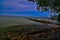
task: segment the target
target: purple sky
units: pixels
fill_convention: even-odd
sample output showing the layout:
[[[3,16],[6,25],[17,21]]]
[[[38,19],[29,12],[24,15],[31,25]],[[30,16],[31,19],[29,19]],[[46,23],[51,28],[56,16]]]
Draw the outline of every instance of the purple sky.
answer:
[[[0,15],[8,15],[17,16],[21,15],[19,16],[32,16],[33,17],[34,16],[39,17],[40,15],[43,16],[49,16],[48,13],[50,12],[44,12],[42,13],[42,12],[37,11],[36,6],[36,4],[31,2],[29,2],[26,0],[0,0]],[[46,13],[44,15],[43,13],[44,13]],[[31,14],[30,15],[30,13],[31,13]]]
[[[27,0],[2,0],[1,2],[3,6],[1,7],[5,9],[3,9],[5,13],[6,12],[9,11],[7,12],[12,12],[17,11],[15,12],[24,11],[36,11],[36,7],[35,9],[36,5],[36,4],[31,2],[27,2]]]

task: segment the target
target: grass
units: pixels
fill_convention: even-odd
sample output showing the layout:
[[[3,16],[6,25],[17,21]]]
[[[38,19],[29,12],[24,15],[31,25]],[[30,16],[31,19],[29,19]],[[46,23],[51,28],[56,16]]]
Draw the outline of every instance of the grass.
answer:
[[[20,38],[21,39],[21,37],[23,37],[22,34],[24,35],[24,32],[30,31],[30,30],[37,30],[37,31],[41,30],[40,31],[46,30],[47,31],[50,30],[51,28],[47,29],[47,30],[45,28],[42,30],[42,29],[40,30],[40,29],[37,29],[35,26],[37,25],[32,24],[32,25],[13,25],[13,26],[10,26],[5,28],[0,28],[0,34],[1,36],[0,36],[0,40],[12,40],[12,39],[15,39],[18,40]],[[35,34],[35,32],[32,33]],[[16,36],[18,39],[16,39]],[[40,33],[38,32],[38,33]],[[32,31],[31,31],[32,32]],[[46,33],[46,32],[45,32]]]
[[[40,31],[43,31],[46,30],[44,27],[46,27],[47,28],[48,26],[47,27],[43,25],[41,26],[42,25],[37,23],[37,24],[33,24],[37,22],[30,21],[25,18],[20,18],[20,17],[1,17],[0,21],[1,22],[0,25],[1,27],[0,27],[0,40],[18,40],[19,39],[21,40],[21,37],[22,37],[22,40],[24,36],[24,33],[29,33],[29,32],[32,32],[30,34],[33,33],[34,34],[36,33],[35,30],[37,30],[38,33],[37,34],[40,33]],[[15,24],[16,23],[16,24],[19,24],[19,25],[11,25],[11,26],[5,26],[5,25]],[[50,30],[50,28],[47,31]],[[21,23],[22,25],[20,25]],[[43,35],[44,32],[42,34]],[[16,22],[16,21],[18,21]],[[31,22],[31,23],[30,23]],[[32,22],[33,22],[33,23]],[[27,23],[27,24],[26,23]],[[43,28],[43,29],[42,29]],[[34,31],[34,32],[33,31]],[[28,36],[28,35],[27,36]]]
[[[0,28],[0,33],[2,35],[3,38],[3,40],[5,40],[7,35],[6,35],[6,32],[13,31],[14,32],[13,34],[16,33],[16,31],[19,31],[21,33],[25,31],[29,31],[29,30],[36,30],[35,25],[13,25],[13,26],[10,26],[5,28],[3,27]],[[15,32],[14,31],[15,31]]]

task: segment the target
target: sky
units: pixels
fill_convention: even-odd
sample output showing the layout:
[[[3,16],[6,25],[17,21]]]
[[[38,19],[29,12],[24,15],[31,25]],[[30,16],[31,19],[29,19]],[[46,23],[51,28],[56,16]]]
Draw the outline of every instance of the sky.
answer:
[[[29,2],[26,0],[0,0],[0,15],[15,16],[25,16],[38,17],[50,17],[49,13],[51,13],[49,11],[43,12],[38,11],[36,8],[37,5],[35,4],[37,3]]]

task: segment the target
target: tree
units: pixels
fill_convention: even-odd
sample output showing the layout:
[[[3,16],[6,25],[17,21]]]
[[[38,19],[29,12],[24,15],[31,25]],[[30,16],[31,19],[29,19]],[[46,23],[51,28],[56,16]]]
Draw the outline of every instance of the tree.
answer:
[[[55,14],[56,13],[60,14],[60,0],[29,0],[28,1],[34,2],[38,5],[37,6],[36,8],[39,10],[46,11],[50,10],[48,11],[52,11],[50,12]],[[60,18],[60,16],[57,17]],[[58,20],[58,19],[57,18],[57,20]],[[60,19],[59,18],[59,20],[60,20]]]
[[[58,16],[58,21],[60,24],[60,13]]]

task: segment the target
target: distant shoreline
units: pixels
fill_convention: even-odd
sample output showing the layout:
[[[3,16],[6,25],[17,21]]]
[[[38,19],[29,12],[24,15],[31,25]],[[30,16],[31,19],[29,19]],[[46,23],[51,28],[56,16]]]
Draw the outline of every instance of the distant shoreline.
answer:
[[[25,16],[12,16],[4,15],[0,15],[0,17],[23,17],[34,18],[44,18],[51,19],[48,17],[37,17]]]

